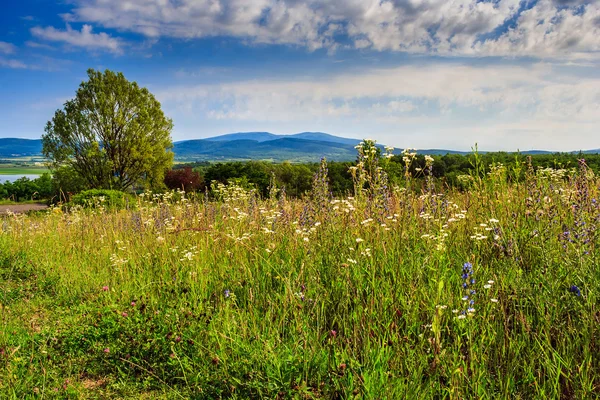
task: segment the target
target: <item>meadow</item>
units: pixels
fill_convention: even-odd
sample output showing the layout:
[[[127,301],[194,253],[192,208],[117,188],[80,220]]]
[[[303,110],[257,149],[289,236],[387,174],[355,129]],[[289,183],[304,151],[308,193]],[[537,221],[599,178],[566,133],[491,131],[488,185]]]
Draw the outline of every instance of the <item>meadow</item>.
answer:
[[[16,162],[10,163],[9,161],[4,163],[0,163],[0,175],[40,175],[51,172],[46,168],[39,166],[32,165],[28,163]]]
[[[121,211],[100,200],[90,208],[55,207],[41,214],[3,216],[0,237],[0,398],[184,398],[379,399],[550,398],[579,399],[600,397],[599,277],[596,228],[600,222],[599,181],[582,161],[577,169],[534,169],[523,164],[483,166],[475,160],[472,174],[463,177],[466,189],[443,188],[430,176],[430,159],[419,180],[407,172],[403,184],[391,188],[384,173],[385,159],[374,155],[366,141],[351,172],[356,190],[349,196],[334,199],[330,194],[325,162],[315,176],[312,191],[300,199],[287,199],[284,189],[271,186],[268,197],[235,185],[215,185],[211,193],[197,195],[180,192],[143,194]],[[406,151],[404,158],[408,171],[414,155]],[[525,181],[513,181],[510,176],[519,176],[525,168]]]

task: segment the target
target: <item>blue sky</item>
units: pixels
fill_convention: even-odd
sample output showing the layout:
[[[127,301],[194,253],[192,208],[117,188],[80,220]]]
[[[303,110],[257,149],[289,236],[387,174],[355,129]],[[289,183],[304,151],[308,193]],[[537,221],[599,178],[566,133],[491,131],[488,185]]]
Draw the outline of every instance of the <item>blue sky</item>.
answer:
[[[599,148],[600,109],[600,1],[570,0],[306,0],[26,0],[4,2],[0,14],[0,137],[38,138],[56,109],[74,95],[88,68],[116,70],[150,89],[161,102],[165,113],[174,120],[173,140],[207,137],[236,131],[267,131],[278,133],[317,131],[358,138],[367,137],[398,147],[469,149],[474,143],[487,150],[545,149],[566,150]]]

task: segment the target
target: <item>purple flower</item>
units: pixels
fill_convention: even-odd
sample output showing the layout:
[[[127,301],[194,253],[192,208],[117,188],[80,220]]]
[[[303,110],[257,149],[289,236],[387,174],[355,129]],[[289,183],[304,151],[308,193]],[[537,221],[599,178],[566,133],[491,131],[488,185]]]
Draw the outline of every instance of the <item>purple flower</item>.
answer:
[[[229,298],[230,296],[230,290],[226,289],[224,292],[225,298]]]
[[[581,296],[581,292],[579,288],[577,286],[573,285],[569,288],[569,292],[574,293],[577,297]]]

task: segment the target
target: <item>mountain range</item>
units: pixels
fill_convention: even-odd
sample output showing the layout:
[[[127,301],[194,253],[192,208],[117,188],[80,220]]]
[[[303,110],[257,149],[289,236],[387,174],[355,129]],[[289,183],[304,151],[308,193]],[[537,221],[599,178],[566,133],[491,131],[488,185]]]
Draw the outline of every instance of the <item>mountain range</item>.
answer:
[[[267,132],[241,132],[201,139],[187,140],[174,142],[175,159],[179,161],[199,161],[264,160],[278,162],[286,160],[296,162],[311,162],[318,161],[323,157],[335,161],[353,160],[357,157],[355,146],[362,141],[360,139],[341,137],[319,132],[304,132],[291,135],[280,135]],[[0,158],[7,159],[21,157],[41,156],[42,145],[40,140],[8,138],[0,138]],[[465,152],[442,149],[420,149],[417,153],[434,155],[455,154],[469,154]],[[540,150],[521,151],[521,154],[551,154],[555,152]],[[593,149],[582,153],[600,153],[600,149]]]

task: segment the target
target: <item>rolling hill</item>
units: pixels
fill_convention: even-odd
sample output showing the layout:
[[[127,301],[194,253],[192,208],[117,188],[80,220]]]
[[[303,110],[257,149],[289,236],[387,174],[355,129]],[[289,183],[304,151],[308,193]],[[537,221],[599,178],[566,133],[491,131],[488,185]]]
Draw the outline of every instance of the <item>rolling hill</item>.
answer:
[[[354,146],[359,143],[359,139],[340,137],[321,132],[303,132],[291,135],[280,135],[267,132],[239,132],[202,139],[187,140],[175,142],[173,150],[176,160],[183,161],[261,160],[277,162],[285,161],[302,162],[315,162],[324,157],[330,160],[340,161],[353,160],[357,157]],[[0,158],[7,159],[22,157],[37,157],[41,156],[42,145],[40,140],[8,138],[0,138]],[[468,154],[469,152],[440,149],[424,149],[416,151],[420,154],[443,155],[448,153],[455,154]],[[525,155],[544,154],[552,154],[553,152],[541,150],[532,150],[520,152]],[[600,149],[594,149],[581,152],[585,154],[600,153]]]
[[[289,160],[299,162],[317,161],[324,157],[331,160],[353,160],[356,156],[356,151],[352,145],[327,141],[308,140],[291,137],[285,137],[271,140],[263,141],[244,139],[224,141],[200,140],[193,140],[175,143],[173,148],[177,160],[246,160],[253,159],[258,160],[281,161]]]
[[[280,135],[267,132],[241,132],[239,133],[234,133],[203,139],[209,141],[224,141],[251,140],[261,142],[271,141],[281,139],[297,139],[344,144],[355,146],[356,144],[360,143],[361,139],[340,137],[321,132],[304,132],[288,135]]]
[[[37,156],[41,155],[42,147],[41,139],[33,140],[29,139],[7,138],[0,138],[0,158],[9,158],[33,156]]]

